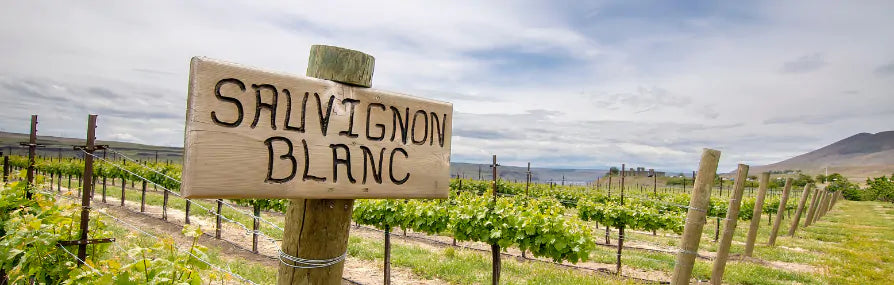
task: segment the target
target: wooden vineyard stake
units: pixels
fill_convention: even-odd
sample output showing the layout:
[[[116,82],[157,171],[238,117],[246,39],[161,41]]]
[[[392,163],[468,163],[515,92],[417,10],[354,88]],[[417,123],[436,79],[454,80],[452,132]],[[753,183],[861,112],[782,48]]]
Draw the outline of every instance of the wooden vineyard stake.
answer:
[[[827,212],[829,212],[829,205],[832,201],[832,192],[827,191],[825,196],[826,200],[823,200],[823,204],[821,208],[820,209],[820,217],[825,217]]]
[[[39,146],[36,141],[37,136],[37,132],[38,116],[33,114],[31,117],[30,130],[29,141],[20,143],[20,145],[28,147],[28,162],[26,178],[29,187],[26,187],[25,190],[26,198],[31,200],[32,194],[29,189],[33,187],[35,172],[35,167],[36,148]]]
[[[808,227],[812,222],[813,216],[815,215],[815,211],[818,204],[818,197],[820,193],[820,189],[817,187],[818,188],[814,189],[812,197],[809,208],[807,209],[806,216],[804,223],[804,227]]]
[[[341,256],[346,250],[354,199],[291,199],[286,212],[284,237],[281,252],[293,256],[308,259],[325,259]],[[316,45],[311,48],[307,72],[308,76],[366,87],[370,87],[373,73],[374,58],[361,52],[335,47]],[[344,262],[338,262],[330,266],[314,268],[296,268],[282,263],[279,267],[278,285],[301,284],[341,284]]]
[[[735,183],[733,187],[733,192],[730,198],[723,235],[720,241],[716,256],[713,264],[712,275],[710,280],[711,284],[721,284],[725,268],[726,263],[729,257],[730,247],[735,230],[742,198],[748,174],[749,166],[744,164],[739,164],[737,170]]]
[[[796,231],[800,222],[801,215],[804,210],[807,199],[810,192],[810,188],[814,185],[808,183],[805,186],[800,198],[799,203],[790,227],[788,234],[790,237],[794,237]]]
[[[216,202],[216,210],[215,231],[215,238],[217,239],[221,239],[222,213],[221,214],[222,206],[222,199],[217,199]]]
[[[125,207],[125,202],[126,190],[125,192],[126,184],[126,180],[122,178],[121,181],[122,184],[121,185],[120,205],[121,207]]]
[[[777,219],[774,221],[772,230],[771,230],[768,242],[768,245],[773,246],[777,237],[780,226],[783,219],[784,213],[788,199],[792,184],[793,180],[792,178],[787,178],[785,184],[779,206],[777,210]]]
[[[529,196],[529,185],[532,179],[531,167],[531,163],[529,161],[527,164],[526,178],[525,193],[526,196]]]
[[[622,255],[623,243],[625,239],[624,233],[625,225],[621,224],[618,228],[619,233],[618,240],[617,252],[616,257],[616,275],[620,276],[622,272],[622,261],[621,259]],[[624,193],[626,170],[626,164],[622,164],[620,175],[620,183],[621,187],[620,194],[620,202],[621,206],[624,206]]]
[[[191,200],[186,199],[185,210],[185,224],[190,224],[190,216],[191,204]]]
[[[112,242],[114,239],[88,240],[89,224],[89,214],[91,207],[91,194],[94,188],[93,179],[93,153],[99,149],[104,149],[104,146],[99,146],[95,145],[95,132],[97,115],[88,115],[88,122],[86,146],[81,147],[75,147],[87,153],[84,157],[84,173],[83,177],[85,181],[81,199],[81,211],[79,228],[80,230],[80,236],[78,240],[74,241],[59,241],[60,246],[73,245],[78,245],[77,255],[78,261],[78,266],[83,265],[83,261],[86,261],[86,252],[88,244]]]
[[[107,203],[106,198],[107,184],[107,180],[106,175],[103,175],[102,182],[102,203]],[[106,157],[106,151],[104,148],[103,153],[103,158],[105,161]]]
[[[168,221],[167,220],[167,209],[169,197],[169,192],[166,190],[163,191],[163,195],[162,220]]]
[[[385,285],[390,285],[391,283],[391,228],[387,227],[384,232],[384,274],[384,281],[383,279]]]
[[[9,171],[9,159],[8,155],[4,155],[3,158],[3,178],[2,178],[4,183],[8,182]]]
[[[653,194],[656,200],[657,198],[658,200],[657,185],[657,175],[654,169],[649,169],[650,174],[649,174],[653,179]],[[655,231],[654,228],[652,231],[652,235],[655,236],[657,235],[656,229]]]
[[[258,253],[258,239],[259,235],[258,235],[260,228],[260,212],[261,210],[260,205],[256,204],[253,207],[253,221],[252,244],[252,252]]]
[[[144,179],[142,182],[142,190],[141,199],[140,212],[145,212],[145,204],[147,187],[147,183]]]
[[[819,192],[819,197],[818,199],[816,208],[814,209],[814,213],[810,222],[812,224],[816,223],[818,220],[821,214],[823,201],[825,200],[826,194],[827,193],[826,189],[824,189]]]
[[[704,226],[710,199],[710,193],[721,153],[720,151],[705,148],[701,157],[697,176],[695,180],[691,197],[686,217],[686,222],[681,240],[679,251],[676,256],[676,260],[671,282],[678,285],[689,284],[702,233]]]
[[[491,244],[492,260],[492,280],[491,284],[495,285],[499,284],[501,269],[501,263],[500,246],[496,243]],[[500,164],[497,164],[497,159],[496,155],[492,155],[492,163],[491,167],[492,171],[492,177],[493,205],[491,211],[495,210],[497,202],[497,194],[498,196],[497,187],[497,181],[498,175],[497,168]]]

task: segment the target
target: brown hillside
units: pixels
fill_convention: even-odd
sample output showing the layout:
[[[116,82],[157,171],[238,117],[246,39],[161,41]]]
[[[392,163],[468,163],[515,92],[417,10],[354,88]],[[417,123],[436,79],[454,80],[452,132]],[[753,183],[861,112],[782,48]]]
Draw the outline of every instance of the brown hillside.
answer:
[[[751,171],[760,172],[774,170],[800,170],[805,173],[814,174],[824,173],[827,167],[829,173],[837,172],[857,181],[861,181],[868,177],[872,177],[894,173],[894,131],[887,131],[874,134],[862,133],[849,137],[824,147],[774,164],[753,167]]]

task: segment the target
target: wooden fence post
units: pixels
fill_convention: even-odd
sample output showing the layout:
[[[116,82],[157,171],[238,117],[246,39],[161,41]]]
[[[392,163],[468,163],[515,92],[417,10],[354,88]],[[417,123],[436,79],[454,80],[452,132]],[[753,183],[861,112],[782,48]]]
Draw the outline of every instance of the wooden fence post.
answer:
[[[145,212],[145,202],[147,187],[147,183],[144,179],[142,182],[142,188],[141,201],[140,212]]]
[[[621,259],[622,255],[623,243],[625,238],[624,235],[625,225],[621,224],[618,228],[619,233],[617,250],[616,259],[616,273],[619,277],[621,275],[622,265],[622,261]],[[621,187],[620,198],[620,203],[622,207],[624,204],[624,193],[626,170],[626,165],[622,164],[620,176],[621,181],[620,182]]]
[[[31,123],[29,141],[28,146],[29,150],[28,155],[28,162],[29,160],[27,171],[27,182],[29,186],[33,186],[35,173],[35,167],[34,169],[35,162],[37,142],[36,143],[37,133],[37,121],[38,115],[31,115]],[[32,196],[30,189],[26,188],[26,198],[30,200]]]
[[[217,205],[216,212],[215,233],[215,238],[220,239],[221,237],[221,228],[222,222],[221,224],[222,215],[221,211],[222,205],[222,199],[217,199],[216,201]]]
[[[354,199],[291,199],[285,218],[285,232],[282,244],[282,252],[289,255],[307,259],[320,259],[338,257],[346,252]],[[307,76],[370,88],[374,66],[374,58],[361,52],[332,46],[315,45],[311,47],[307,71]],[[327,267],[306,269],[287,266],[281,262],[279,269],[278,285],[301,284],[341,284],[344,262],[339,262]]]
[[[386,285],[390,285],[391,283],[391,237],[390,228],[386,227],[384,234],[384,278],[383,283]]]
[[[816,223],[819,219],[822,213],[823,202],[825,201],[828,191],[823,190],[821,192],[819,200],[812,219],[811,224]]]
[[[107,178],[108,177],[104,176],[102,178],[102,201],[103,203],[107,203],[106,198],[107,182]]]
[[[85,152],[84,161],[84,179],[83,184],[84,188],[82,193],[80,223],[79,227],[80,231],[80,236],[77,244],[78,246],[77,256],[78,260],[78,266],[82,265],[86,260],[87,244],[92,241],[88,241],[89,214],[91,207],[92,194],[95,186],[93,176],[94,165],[93,154],[97,148],[95,144],[95,132],[97,115],[91,115],[88,115],[88,121],[86,145],[79,148]]]
[[[832,192],[828,192],[827,190],[827,192],[821,208],[821,213],[820,217],[823,217],[828,212],[829,206],[831,200]]]
[[[814,185],[808,183],[805,186],[800,199],[796,212],[789,230],[788,235],[794,238],[794,235],[800,222],[800,219],[805,207],[806,201],[808,197],[810,188]]]
[[[190,217],[191,200],[186,199],[185,206],[185,224],[190,224],[190,220],[189,215]]]
[[[751,257],[753,253],[754,245],[759,227],[760,221],[760,217],[762,213],[764,202],[768,188],[770,174],[768,171],[761,174],[759,185],[758,195],[756,198],[749,230],[747,235],[744,256],[747,257]]]
[[[122,183],[121,188],[121,195],[120,206],[123,207],[125,206],[125,202],[126,190],[125,192],[126,185],[126,181],[123,177],[121,180]]]
[[[495,285],[499,284],[501,269],[501,265],[500,246],[496,243],[491,244],[492,262],[492,280],[491,284]],[[490,210],[493,211],[496,206],[497,198],[497,182],[498,176],[497,167],[498,167],[496,155],[492,155],[492,163],[491,167],[492,171],[492,175],[493,207],[495,207]]]
[[[778,231],[784,216],[784,213],[789,195],[793,178],[787,178],[780,202],[780,204],[777,210],[777,219],[774,221],[772,230],[771,230],[768,242],[768,245],[773,246],[777,237]]]
[[[676,260],[671,283],[676,285],[689,284],[702,233],[705,223],[710,197],[710,193],[721,153],[720,151],[709,149],[704,149],[701,158],[698,173],[693,189],[687,213],[685,226]]]
[[[167,209],[169,197],[169,193],[168,191],[163,189],[163,206],[162,219],[166,221],[167,219]]]
[[[721,284],[722,279],[724,272],[726,263],[729,255],[731,243],[736,226],[740,207],[745,185],[748,175],[749,166],[744,164],[739,164],[737,169],[736,178],[731,197],[729,203],[724,230],[713,265],[712,271],[712,275],[710,280],[711,284]]]
[[[8,180],[9,172],[9,159],[8,155],[4,155],[3,162],[3,181],[5,184]]]
[[[255,204],[254,206],[253,204],[253,223],[252,250],[254,253],[258,253],[258,239],[259,235],[258,234],[260,227],[260,205]]]
[[[804,223],[804,227],[805,227],[809,226],[812,222],[817,207],[819,202],[818,202],[820,194],[820,189],[817,187],[813,192],[813,196],[811,200],[810,205],[806,213],[806,217]]]

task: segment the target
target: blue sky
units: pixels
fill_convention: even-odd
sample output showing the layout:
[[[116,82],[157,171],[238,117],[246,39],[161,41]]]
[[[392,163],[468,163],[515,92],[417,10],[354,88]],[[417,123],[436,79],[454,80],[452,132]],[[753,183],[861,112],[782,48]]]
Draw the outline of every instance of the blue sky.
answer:
[[[376,57],[374,87],[454,102],[453,162],[485,162],[496,153],[506,165],[523,165],[529,161],[540,167],[600,168],[623,164],[670,170],[694,169],[702,147],[723,150],[720,170],[732,170],[738,162],[757,165],[775,162],[862,132],[890,131],[894,113],[894,31],[893,2],[887,1],[434,1],[246,1],[222,2],[127,1],[47,2],[6,1],[0,19],[0,130],[25,132],[30,113],[41,115],[41,134],[82,137],[87,112],[100,114],[99,138],[175,146],[182,145],[189,57],[200,55],[288,73],[303,74],[311,44],[330,44],[363,51]]]

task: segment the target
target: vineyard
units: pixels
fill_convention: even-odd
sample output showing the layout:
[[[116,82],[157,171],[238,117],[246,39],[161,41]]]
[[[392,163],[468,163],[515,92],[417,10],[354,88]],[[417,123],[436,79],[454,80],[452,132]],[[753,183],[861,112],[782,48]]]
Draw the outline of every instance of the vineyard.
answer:
[[[384,262],[384,276],[389,277],[392,263],[409,276],[406,282],[412,283],[433,278],[453,283],[481,283],[476,277],[432,272],[421,264],[395,258],[391,253],[413,260],[423,258],[406,252],[410,249],[436,248],[435,259],[484,258],[475,252],[490,252],[515,257],[509,261],[511,281],[521,263],[533,272],[551,272],[544,278],[557,278],[564,283],[591,283],[593,278],[607,282],[665,282],[674,263],[690,207],[691,194],[679,188],[632,186],[621,182],[615,185],[561,186],[553,184],[515,183],[497,179],[489,181],[452,179],[450,199],[426,200],[358,200],[354,205],[352,238],[348,253],[352,259]],[[271,260],[282,260],[279,244],[283,237],[284,217],[289,201],[278,199],[222,200],[182,199],[179,193],[180,165],[137,161],[109,148],[115,159],[84,152],[98,160],[93,166],[95,191],[88,194],[100,210],[90,218],[91,238],[116,238],[110,243],[92,245],[85,266],[77,267],[79,259],[59,242],[76,239],[73,235],[79,220],[75,212],[83,185],[84,159],[35,158],[36,175],[33,189],[21,181],[3,189],[4,224],[4,269],[11,281],[37,279],[51,284],[66,280],[71,283],[168,282],[199,284],[214,282],[274,283],[275,267],[234,262],[226,260],[199,243],[200,238],[219,240],[245,253]],[[794,225],[816,223],[837,201],[838,195],[827,195],[807,187],[797,192],[789,186],[782,192],[765,189],[738,193],[747,197],[736,199],[721,187],[709,200],[701,239],[712,241],[698,247],[694,280],[708,280],[712,272],[706,265],[716,261],[722,222],[728,220],[730,201],[742,200],[735,213],[736,220],[751,221],[755,214],[767,214],[767,227],[754,228],[754,235],[774,240],[779,233],[779,224],[770,229],[769,224],[796,217]],[[759,240],[755,258],[742,253],[737,259],[753,261],[729,263],[725,282],[749,283],[754,274],[771,274],[777,282],[824,283],[814,269],[789,270],[807,259],[796,254],[781,254],[778,247],[763,246]],[[151,233],[124,218],[135,213],[182,227],[179,233]],[[28,157],[10,156],[11,180],[22,180],[29,165]],[[365,284],[380,282],[359,278],[349,273],[344,282]],[[740,230],[732,237],[746,241],[745,252],[755,243]],[[787,242],[799,243],[792,226]],[[56,271],[22,270],[28,268],[44,268],[50,264]],[[742,245],[736,244],[732,252],[742,252]],[[35,192],[31,199],[26,198],[25,192]],[[392,236],[401,241],[392,246]],[[776,259],[773,263],[760,260]]]

